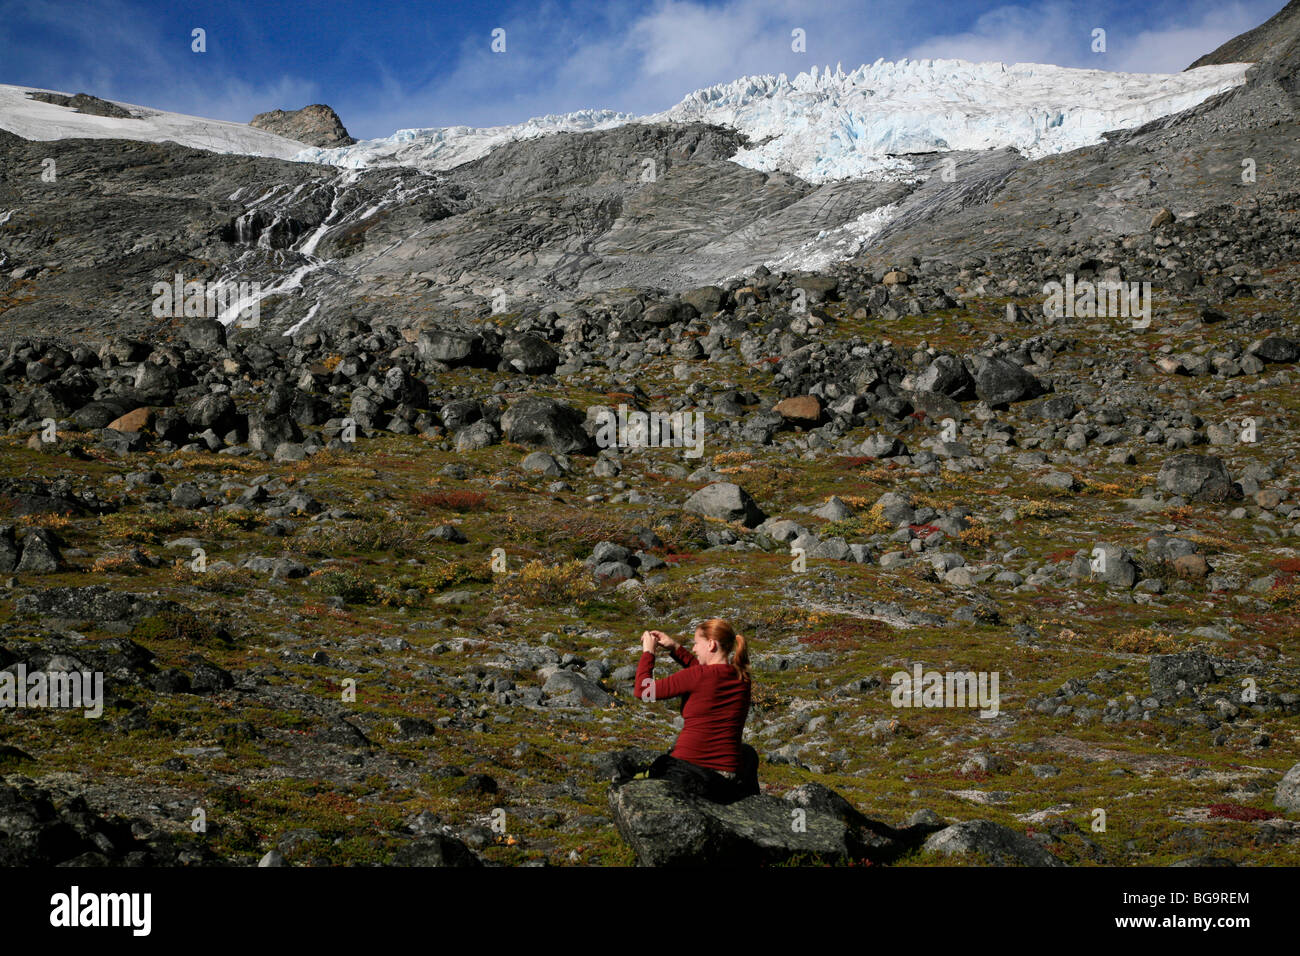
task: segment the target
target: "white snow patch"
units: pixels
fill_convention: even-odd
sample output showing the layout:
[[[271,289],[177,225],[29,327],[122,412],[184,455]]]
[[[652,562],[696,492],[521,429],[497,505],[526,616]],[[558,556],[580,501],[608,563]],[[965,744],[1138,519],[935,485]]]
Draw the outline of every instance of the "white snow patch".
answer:
[[[0,128],[29,140],[45,141],[75,138],[120,139],[153,142],[168,142],[218,153],[254,155],[290,160],[303,149],[303,144],[247,125],[156,110],[124,103],[117,103],[138,118],[113,118],[80,113],[73,109],[30,99],[25,95],[30,92],[60,92],[0,84]]]

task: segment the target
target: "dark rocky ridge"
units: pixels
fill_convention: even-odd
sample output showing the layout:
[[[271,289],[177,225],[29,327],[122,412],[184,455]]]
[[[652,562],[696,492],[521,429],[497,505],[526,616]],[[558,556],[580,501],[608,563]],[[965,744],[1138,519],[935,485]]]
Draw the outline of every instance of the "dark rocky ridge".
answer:
[[[27,93],[30,99],[68,108],[80,113],[107,117],[128,119],[135,118],[131,112],[116,104],[85,93],[70,95],[40,91]]]

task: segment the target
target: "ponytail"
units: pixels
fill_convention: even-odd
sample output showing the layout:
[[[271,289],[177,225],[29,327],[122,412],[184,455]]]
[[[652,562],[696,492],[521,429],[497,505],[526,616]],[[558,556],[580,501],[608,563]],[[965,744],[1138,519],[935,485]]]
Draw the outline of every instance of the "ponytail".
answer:
[[[736,634],[734,649],[732,655],[732,664],[739,679],[747,684],[751,679],[749,669],[749,660],[746,640],[742,634]]]

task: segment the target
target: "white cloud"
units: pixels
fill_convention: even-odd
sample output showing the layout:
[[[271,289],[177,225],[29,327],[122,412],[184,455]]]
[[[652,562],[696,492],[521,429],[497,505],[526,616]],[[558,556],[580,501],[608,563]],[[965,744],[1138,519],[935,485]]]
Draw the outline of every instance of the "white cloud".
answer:
[[[1158,73],[1178,72],[1227,40],[1258,25],[1277,12],[1277,0],[1257,0],[1211,5],[1203,1],[1173,6],[1177,21],[1168,16],[1168,26],[1133,31],[1128,25],[1134,13],[1115,3],[1107,10],[1094,5],[1061,0],[1031,7],[1003,6],[982,14],[967,31],[930,37],[915,43],[906,54],[913,58],[960,58],[974,61],[1031,62],[1125,72]],[[1093,52],[1093,29],[1106,29],[1106,52]]]

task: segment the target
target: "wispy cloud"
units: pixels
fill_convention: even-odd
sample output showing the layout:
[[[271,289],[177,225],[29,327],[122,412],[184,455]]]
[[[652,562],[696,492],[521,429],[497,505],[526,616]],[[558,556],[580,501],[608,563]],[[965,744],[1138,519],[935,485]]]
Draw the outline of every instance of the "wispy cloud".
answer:
[[[1049,2],[1032,6],[1001,6],[980,15],[969,28],[958,33],[930,36],[914,44],[907,52],[908,57],[957,58],[975,61],[1030,62],[1125,72],[1158,73],[1178,72],[1234,36],[1256,26],[1278,11],[1277,0],[1245,0],[1226,4],[1189,2],[1154,11],[1142,19],[1120,6],[1073,2]],[[1104,30],[1105,51],[1094,52],[1094,33],[1098,29]],[[1143,19],[1162,25],[1143,25]]]
[[[1023,4],[941,0],[721,0],[518,0],[490,14],[478,3],[463,14],[440,7],[443,22],[427,23],[427,8],[413,3],[370,32],[357,28],[361,12],[341,0],[279,8],[277,20],[263,6],[210,8],[205,15],[152,0],[73,0],[53,6],[42,0],[0,0],[1,81],[38,85],[219,118],[246,121],[259,111],[325,101],[336,108],[355,136],[377,137],[408,127],[505,124],[548,113],[600,107],[643,113],[666,109],[694,90],[753,74],[803,71],[841,62],[846,70],[882,58],[960,58],[979,61],[1032,62],[1137,72],[1172,72],[1275,13],[1281,0],[1151,0],[1142,8],[1130,0],[1050,0]],[[189,28],[215,17],[206,55],[189,53]],[[1092,29],[1106,29],[1107,53],[1091,52]],[[506,29],[506,53],[491,52],[491,30]],[[300,38],[332,51],[328,58],[297,50]],[[791,50],[791,32],[798,27],[806,33],[806,52]]]

